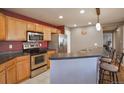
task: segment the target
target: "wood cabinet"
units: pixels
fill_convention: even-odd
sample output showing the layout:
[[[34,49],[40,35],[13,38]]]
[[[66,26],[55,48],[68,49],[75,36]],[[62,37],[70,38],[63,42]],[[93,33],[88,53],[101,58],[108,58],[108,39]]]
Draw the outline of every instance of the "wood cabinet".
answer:
[[[57,33],[57,29],[55,28],[51,28],[51,33]]]
[[[43,26],[44,36],[44,40],[47,41],[51,41],[51,31],[50,27],[46,26]]]
[[[5,40],[6,35],[5,30],[5,17],[1,12],[0,15],[0,40]]]
[[[0,66],[0,84],[5,84],[6,83],[5,76],[5,66],[6,65],[2,64]]]
[[[43,32],[43,25],[37,24],[36,25],[36,32]]]
[[[17,65],[16,63],[17,71],[17,82],[19,82],[27,78],[29,78],[30,74],[30,59],[29,61],[30,57],[31,56],[21,56],[23,57],[18,57],[17,60]]]
[[[6,83],[5,76],[5,71],[6,70],[0,72],[0,84],[5,84]]]
[[[3,15],[5,14],[0,13],[0,40],[4,40],[15,41],[26,41],[26,32],[28,31],[43,32],[44,34],[44,40],[47,41],[51,41],[51,33],[56,33],[60,34],[58,33],[62,32],[57,29],[56,28],[43,25],[27,21],[26,21],[12,17],[8,16]]]
[[[16,65],[13,65],[9,67],[6,69],[7,82],[7,84],[15,84],[16,82]]]
[[[21,56],[10,60],[2,64],[0,64],[0,84],[6,84],[4,83],[10,84],[14,84],[19,82],[25,79],[29,78],[30,74],[30,56],[28,55],[24,56]]]
[[[47,58],[48,56],[47,63],[48,68],[50,68],[50,62],[49,58],[57,52],[55,50],[51,50],[47,52]]]
[[[27,25],[25,21],[17,19],[16,22],[16,37],[15,35],[16,39],[16,40],[23,41],[27,40],[26,39],[26,37]]]
[[[27,31],[36,31],[36,24],[35,23],[27,22]]]
[[[25,21],[17,19],[10,17],[6,17],[6,24],[7,38],[6,36],[7,40],[12,40],[21,41],[25,41],[26,39],[26,29],[27,31],[26,26],[27,26]]]
[[[15,84],[17,80],[16,79],[16,66],[15,61],[16,63],[15,59],[13,59],[9,61],[6,63],[6,78],[7,84]]]

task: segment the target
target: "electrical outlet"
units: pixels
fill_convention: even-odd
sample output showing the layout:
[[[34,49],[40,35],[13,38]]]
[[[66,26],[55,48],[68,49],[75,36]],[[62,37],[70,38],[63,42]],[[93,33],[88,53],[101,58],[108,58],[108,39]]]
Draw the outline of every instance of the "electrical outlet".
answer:
[[[40,44],[40,48],[42,46],[41,42]]]
[[[11,48],[13,47],[11,43],[9,46],[9,49],[13,49]]]

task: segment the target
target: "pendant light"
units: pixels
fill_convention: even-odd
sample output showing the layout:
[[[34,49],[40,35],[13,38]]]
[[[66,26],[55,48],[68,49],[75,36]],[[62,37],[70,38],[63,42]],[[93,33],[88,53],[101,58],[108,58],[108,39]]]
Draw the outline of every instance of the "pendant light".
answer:
[[[99,21],[100,9],[98,8],[96,8],[97,20],[96,26],[96,30],[99,31],[101,30],[101,25]]]

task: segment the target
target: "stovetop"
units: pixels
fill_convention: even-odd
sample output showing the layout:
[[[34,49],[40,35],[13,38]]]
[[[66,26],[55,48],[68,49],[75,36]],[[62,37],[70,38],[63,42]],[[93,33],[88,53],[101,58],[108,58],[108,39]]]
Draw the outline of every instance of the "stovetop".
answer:
[[[36,55],[44,53],[47,53],[47,50],[49,49],[45,48],[35,48],[31,49],[26,49],[22,51],[25,53],[30,53],[30,55]]]

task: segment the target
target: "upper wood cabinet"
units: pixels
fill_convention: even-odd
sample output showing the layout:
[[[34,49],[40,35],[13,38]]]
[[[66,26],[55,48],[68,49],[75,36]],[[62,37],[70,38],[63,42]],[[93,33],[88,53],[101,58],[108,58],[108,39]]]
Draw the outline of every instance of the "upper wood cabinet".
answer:
[[[0,15],[0,40],[5,40],[6,35],[5,30],[5,17],[1,12]]]
[[[26,38],[27,25],[25,21],[17,19],[16,22],[16,30],[17,34],[16,32],[17,36],[17,40],[23,41],[24,40],[25,42]]]
[[[44,36],[44,40],[47,41],[51,41],[51,28],[47,26],[43,26]]]
[[[26,32],[27,28],[26,30],[27,25],[25,21],[17,19],[10,17],[6,17],[6,26],[7,30],[6,28],[7,34],[7,38],[6,36],[7,40],[12,40],[21,41],[25,41],[26,39]]]
[[[37,24],[36,25],[36,32],[43,32],[43,25]]]
[[[36,31],[36,24],[31,22],[27,22],[27,31]]]
[[[0,13],[0,40],[4,40],[15,41],[26,41],[26,31],[27,31],[43,32],[44,34],[44,40],[49,41],[51,40],[51,33],[59,33],[61,32],[57,29],[52,27],[42,25],[42,24],[33,23],[33,22],[26,21],[12,17],[8,16],[3,15],[5,14]]]
[[[51,33],[57,33],[57,29],[55,28],[51,28]]]

